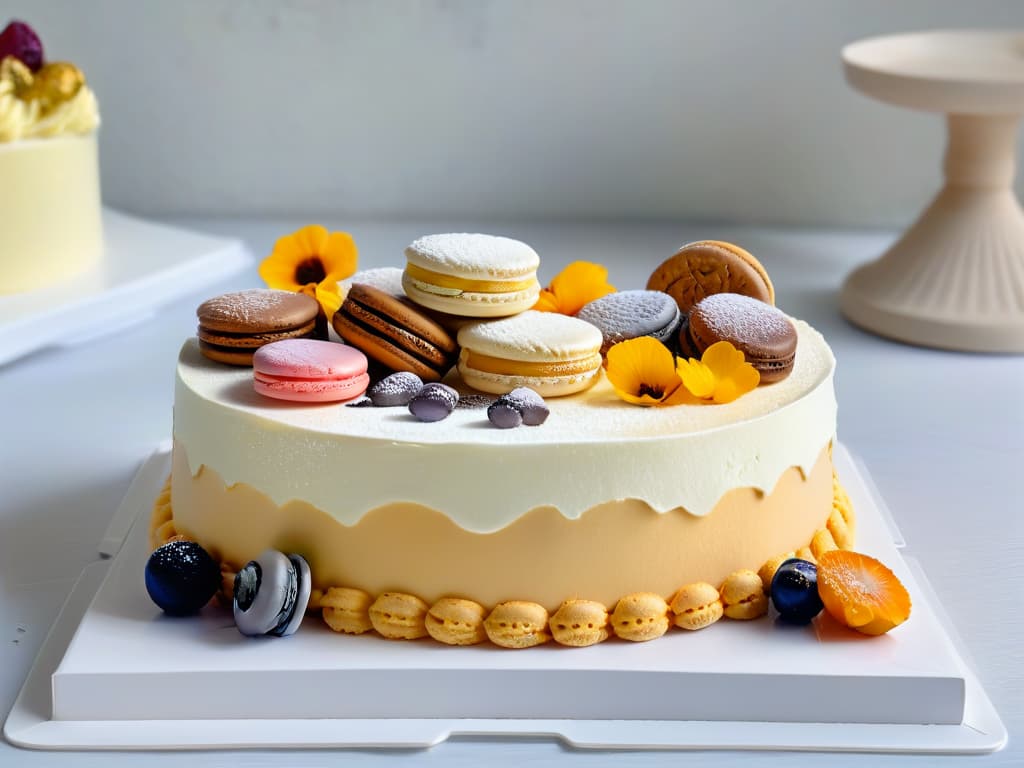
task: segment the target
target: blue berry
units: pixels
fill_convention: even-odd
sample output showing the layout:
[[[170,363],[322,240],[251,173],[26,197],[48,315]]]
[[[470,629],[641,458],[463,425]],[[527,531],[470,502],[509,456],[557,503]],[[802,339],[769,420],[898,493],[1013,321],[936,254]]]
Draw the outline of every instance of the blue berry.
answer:
[[[793,558],[783,562],[777,570],[772,580],[770,590],[772,602],[784,621],[795,624],[808,624],[824,607],[817,588],[817,566],[809,561]]]
[[[165,612],[171,615],[182,616],[196,613],[210,600],[220,587],[221,577],[218,563],[197,543],[188,541],[175,541],[163,545],[152,553],[145,567],[145,586],[152,600]]]

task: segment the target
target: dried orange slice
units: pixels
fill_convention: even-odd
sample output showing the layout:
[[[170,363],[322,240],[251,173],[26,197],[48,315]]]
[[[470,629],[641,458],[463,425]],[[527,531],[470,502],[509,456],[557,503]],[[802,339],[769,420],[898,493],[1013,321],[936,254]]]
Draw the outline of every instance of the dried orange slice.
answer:
[[[911,604],[908,592],[892,571],[879,561],[869,556],[851,551],[835,550],[823,553],[817,564],[818,591],[827,612],[839,622],[859,632],[870,635],[880,635],[906,621],[910,614]]]

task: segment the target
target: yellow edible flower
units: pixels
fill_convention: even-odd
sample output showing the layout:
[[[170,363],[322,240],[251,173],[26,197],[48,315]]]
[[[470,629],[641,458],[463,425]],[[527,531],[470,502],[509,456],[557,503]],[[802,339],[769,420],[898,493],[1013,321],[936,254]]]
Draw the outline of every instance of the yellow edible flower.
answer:
[[[542,290],[533,310],[558,313],[571,316],[576,315],[585,304],[615,291],[615,287],[607,282],[608,271],[604,266],[584,261],[577,261],[571,263],[556,276],[548,287]]]
[[[645,336],[617,343],[608,350],[606,375],[619,397],[628,402],[645,406],[667,404],[670,398],[676,401],[675,394],[686,394],[675,366],[672,352],[658,340]]]
[[[323,226],[311,225],[278,239],[271,254],[260,263],[259,274],[269,288],[302,292],[317,300],[329,320],[340,307],[342,302],[338,283],[356,272],[358,252],[352,236],[344,232],[328,232]]]
[[[745,361],[744,354],[727,341],[720,341],[707,348],[699,361],[693,358],[679,360],[677,364],[678,374],[685,388],[695,397],[704,400],[710,400],[719,404],[729,403],[758,386],[760,379],[759,372],[750,364]]]
[[[718,342],[707,349],[699,361],[692,358],[675,361],[671,352],[665,345],[651,337],[640,337],[615,344],[608,352],[606,374],[617,395],[625,401],[644,406],[690,404],[698,404],[709,401],[719,404],[727,403],[756,388],[760,380],[759,372],[745,360],[743,353],[726,341]]]

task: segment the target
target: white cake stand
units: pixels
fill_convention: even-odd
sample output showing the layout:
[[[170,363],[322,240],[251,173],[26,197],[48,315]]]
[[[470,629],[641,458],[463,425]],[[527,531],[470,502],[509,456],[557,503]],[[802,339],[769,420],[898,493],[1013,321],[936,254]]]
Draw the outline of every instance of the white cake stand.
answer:
[[[937,31],[873,38],[850,44],[841,51],[847,80],[857,90],[891,104],[947,114],[948,142],[944,165],[945,186],[918,219],[881,258],[856,270],[848,277],[841,294],[841,310],[854,323],[880,335],[912,343],[950,349],[1024,354],[1024,213],[1013,191],[1017,127],[1024,110],[1024,32],[964,31]]]

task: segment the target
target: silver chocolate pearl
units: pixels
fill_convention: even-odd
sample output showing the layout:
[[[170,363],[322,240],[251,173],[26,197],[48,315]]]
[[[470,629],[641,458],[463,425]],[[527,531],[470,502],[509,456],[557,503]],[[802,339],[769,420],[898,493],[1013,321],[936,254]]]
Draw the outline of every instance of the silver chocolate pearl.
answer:
[[[249,636],[271,634],[282,636],[294,633],[301,622],[310,594],[311,587],[309,566],[299,555],[286,556],[277,550],[268,549],[240,570],[235,579],[233,610],[236,626],[242,634]]]

